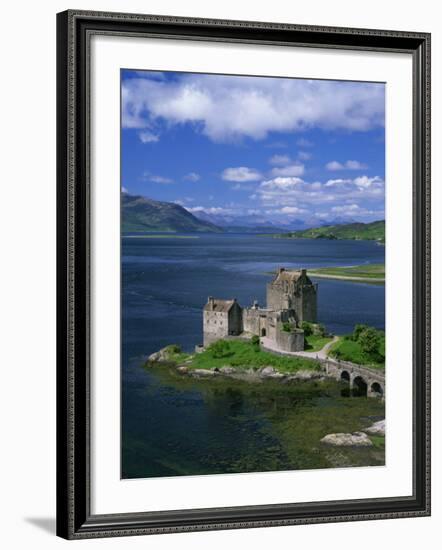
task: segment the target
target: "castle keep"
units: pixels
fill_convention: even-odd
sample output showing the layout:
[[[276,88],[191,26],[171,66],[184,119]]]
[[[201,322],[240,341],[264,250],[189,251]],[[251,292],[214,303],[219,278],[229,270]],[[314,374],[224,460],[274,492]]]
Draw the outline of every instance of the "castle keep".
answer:
[[[255,335],[270,340],[272,347],[282,351],[299,351],[304,349],[304,332],[301,327],[303,321],[317,323],[317,285],[312,283],[305,269],[297,270],[289,270],[279,268],[273,280],[267,286],[267,302],[266,307],[260,307],[256,301],[250,308],[244,308],[240,306],[236,299],[222,300],[210,297],[204,307],[203,318],[204,348],[220,339]]]

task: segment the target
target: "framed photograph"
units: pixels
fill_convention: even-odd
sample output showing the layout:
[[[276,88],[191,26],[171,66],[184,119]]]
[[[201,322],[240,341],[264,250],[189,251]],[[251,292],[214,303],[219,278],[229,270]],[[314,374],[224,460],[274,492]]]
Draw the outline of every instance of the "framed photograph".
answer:
[[[423,516],[430,514],[430,35],[420,33],[77,11],[65,11],[57,16],[58,266],[57,534],[69,539]]]

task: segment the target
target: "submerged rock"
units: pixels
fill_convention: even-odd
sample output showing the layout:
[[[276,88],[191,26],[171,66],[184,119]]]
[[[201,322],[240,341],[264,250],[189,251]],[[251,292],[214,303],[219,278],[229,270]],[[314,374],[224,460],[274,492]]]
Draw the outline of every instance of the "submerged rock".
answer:
[[[179,353],[181,349],[176,346],[168,346],[157,351],[148,356],[148,363],[163,362],[170,361],[171,356],[175,353]]]
[[[219,373],[215,371],[207,369],[192,369],[187,372],[191,375],[197,377],[202,376],[215,376]]]
[[[272,376],[278,372],[271,366],[267,366],[262,368],[258,371],[260,377],[268,377]]]
[[[308,380],[319,379],[323,378],[323,374],[321,372],[306,370],[301,370],[290,376],[291,381],[292,380]]]
[[[232,374],[236,372],[236,370],[234,367],[228,366],[224,366],[220,368],[219,371],[221,374],[228,375]]]
[[[375,422],[375,423],[369,427],[363,430],[365,432],[371,435],[376,435],[385,436],[385,419]]]
[[[365,433],[361,432],[355,432],[353,433],[341,433],[329,434],[324,437],[319,441],[322,443],[328,445],[340,447],[372,447],[373,444],[369,438]]]

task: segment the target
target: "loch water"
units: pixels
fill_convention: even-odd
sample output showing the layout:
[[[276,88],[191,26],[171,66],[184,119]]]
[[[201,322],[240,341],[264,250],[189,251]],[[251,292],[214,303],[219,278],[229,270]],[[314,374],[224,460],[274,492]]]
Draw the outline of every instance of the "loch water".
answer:
[[[272,382],[257,384],[227,380],[193,380],[179,376],[167,368],[143,368],[147,355],[169,344],[179,344],[184,351],[191,351],[202,342],[202,309],[209,295],[221,298],[236,298],[242,306],[248,306],[255,300],[264,305],[266,284],[277,267],[304,268],[384,263],[384,247],[369,241],[313,240],[275,239],[269,236],[225,234],[169,235],[164,238],[122,236],[122,478],[133,478],[375,465],[384,464],[383,446],[366,449],[339,450],[321,447],[319,440],[325,433],[358,430],[384,417],[384,404],[377,399],[343,397],[341,384],[334,382],[305,382],[290,386]],[[335,334],[350,333],[357,322],[384,329],[385,287],[381,285],[322,279],[318,279],[318,320]]]

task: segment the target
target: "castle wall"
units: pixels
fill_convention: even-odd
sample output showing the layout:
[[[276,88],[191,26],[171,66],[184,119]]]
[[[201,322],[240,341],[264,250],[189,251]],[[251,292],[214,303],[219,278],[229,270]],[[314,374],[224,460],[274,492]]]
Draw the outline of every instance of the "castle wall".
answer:
[[[304,332],[302,331],[286,332],[282,330],[276,330],[276,343],[278,347],[281,351],[295,352],[296,351],[304,351]]]
[[[243,310],[240,305],[235,302],[229,311],[228,316],[228,334],[236,336],[243,332]]]
[[[267,299],[267,308],[273,310],[277,310],[286,309],[288,304],[287,305],[287,300],[285,296],[283,287],[280,285],[275,285],[270,282],[267,286],[266,301]]]
[[[260,335],[260,314],[258,309],[250,309],[248,308],[243,310],[243,325],[244,331],[248,332],[255,335]]]
[[[203,315],[203,344],[206,347],[216,341],[224,338],[230,335],[237,336],[243,332],[242,309],[240,305],[235,303],[228,312],[220,311],[204,310]]]
[[[304,321],[315,323],[317,322],[317,285],[303,286],[302,299],[302,306],[300,310],[298,310],[302,312],[302,317],[301,322]]]
[[[203,325],[204,346],[206,347],[212,343],[227,336],[229,331],[228,312],[208,311],[204,311],[203,320],[204,327]]]

